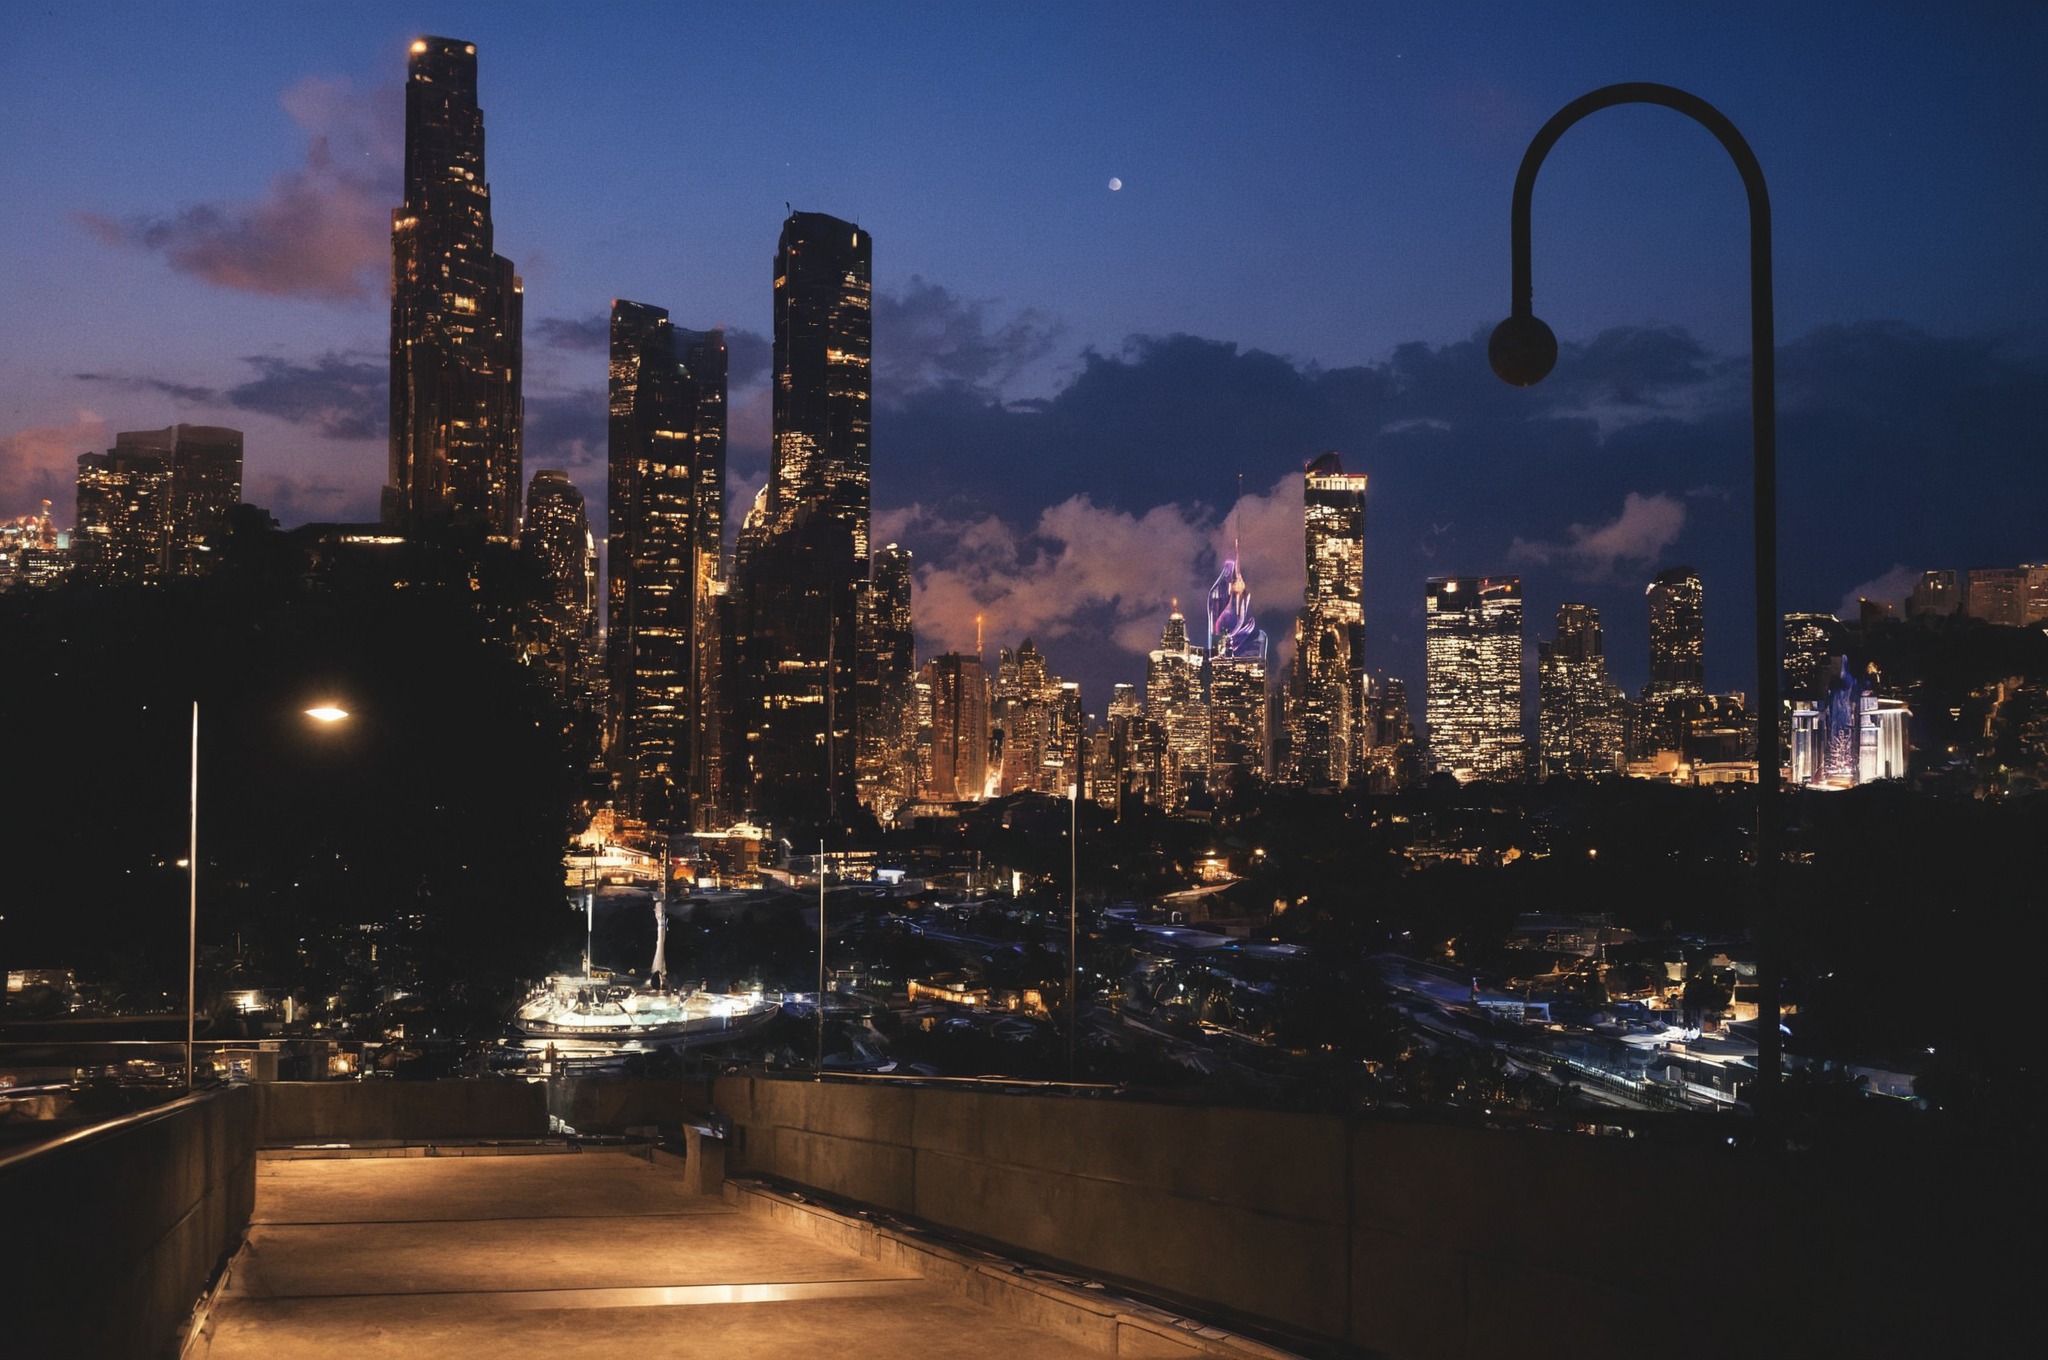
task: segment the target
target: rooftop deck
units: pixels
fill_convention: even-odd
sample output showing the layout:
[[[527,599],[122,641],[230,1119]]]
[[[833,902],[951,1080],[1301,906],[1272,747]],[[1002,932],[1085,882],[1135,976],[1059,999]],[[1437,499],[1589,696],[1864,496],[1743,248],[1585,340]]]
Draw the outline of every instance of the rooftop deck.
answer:
[[[897,1357],[972,1336],[977,1353],[1058,1359],[1103,1353],[1060,1334],[1060,1323],[1011,1307],[985,1305],[901,1262],[858,1253],[746,1206],[746,1196],[690,1194],[673,1160],[589,1150],[536,1155],[364,1157],[259,1162],[254,1218],[205,1325],[185,1354],[223,1360],[347,1355],[415,1360],[497,1353],[544,1354],[553,1360],[663,1354],[686,1342],[694,1354]]]

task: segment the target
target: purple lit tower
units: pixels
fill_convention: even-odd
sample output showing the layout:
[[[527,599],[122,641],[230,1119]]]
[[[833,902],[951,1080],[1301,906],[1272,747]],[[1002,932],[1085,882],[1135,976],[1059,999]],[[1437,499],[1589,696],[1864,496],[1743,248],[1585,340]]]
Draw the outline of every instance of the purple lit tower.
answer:
[[[1241,555],[1235,542],[1207,596],[1211,723],[1211,788],[1223,788],[1223,781],[1267,777],[1269,772],[1268,687],[1268,639],[1251,612],[1248,586],[1241,570]]]

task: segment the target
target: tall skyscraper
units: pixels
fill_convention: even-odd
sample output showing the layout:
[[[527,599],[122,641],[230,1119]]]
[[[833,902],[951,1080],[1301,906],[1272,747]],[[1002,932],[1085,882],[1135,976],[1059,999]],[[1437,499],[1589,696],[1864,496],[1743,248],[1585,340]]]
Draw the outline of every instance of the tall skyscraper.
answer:
[[[1344,787],[1349,781],[1352,759],[1351,716],[1360,703],[1364,661],[1362,582],[1367,477],[1343,472],[1340,455],[1330,451],[1313,460],[1305,470],[1304,501],[1305,595],[1297,622],[1294,673],[1290,682],[1289,741],[1295,779],[1310,787]]]
[[[1201,650],[1189,644],[1184,614],[1175,606],[1162,632],[1160,646],[1149,654],[1144,706],[1146,719],[1164,737],[1165,761],[1159,790],[1164,806],[1178,806],[1189,792],[1205,789],[1208,777],[1211,739],[1209,707],[1204,696],[1206,659]]]
[[[1268,639],[1251,611],[1249,585],[1241,569],[1242,555],[1235,542],[1209,592],[1207,610],[1210,689],[1210,779],[1219,790],[1230,780],[1265,779],[1270,771]]]
[[[1785,699],[1817,699],[1825,696],[1833,671],[1831,658],[1842,653],[1837,638],[1840,622],[1832,613],[1793,612],[1783,615],[1783,690]]]
[[[123,432],[116,435],[116,451],[156,455],[166,460],[170,470],[167,533],[168,571],[178,575],[202,574],[227,527],[232,510],[241,502],[243,463],[243,432],[231,428],[178,424],[159,431]]]
[[[553,677],[557,693],[576,710],[588,710],[599,652],[598,559],[583,494],[562,469],[536,470],[528,489],[520,545],[540,562],[548,587],[541,611],[543,625],[538,658]]]
[[[1522,724],[1522,602],[1520,577],[1431,577],[1425,594],[1426,717],[1431,769],[1449,772],[1461,781],[1522,779],[1527,765]]]
[[[980,800],[986,792],[989,735],[987,679],[979,657],[958,653],[945,653],[926,664],[925,677],[930,686],[932,710],[932,782],[925,795],[942,802]]]
[[[405,533],[431,532],[453,526],[481,526],[489,538],[510,543],[517,534],[521,491],[523,286],[510,261],[495,253],[482,114],[478,104],[476,47],[460,40],[425,36],[411,44],[407,79],[403,205],[393,212],[393,289],[390,354],[390,469],[383,504],[384,523]]]
[[[857,724],[856,749],[858,792],[861,802],[884,821],[916,792],[915,729],[915,641],[912,616],[911,551],[891,543],[873,553],[873,574],[860,593],[857,623],[858,647],[856,668]]]
[[[1691,567],[1679,566],[1658,573],[1646,590],[1649,618],[1649,678],[1643,690],[1637,725],[1639,756],[1680,749],[1694,701],[1705,695],[1704,668],[1703,588],[1700,577]]]
[[[79,456],[76,486],[76,514],[71,542],[75,574],[81,579],[103,585],[134,584],[165,576],[170,563],[172,474],[170,460],[161,454],[117,448],[103,454],[89,453]]]
[[[618,299],[612,305],[607,530],[608,753],[622,808],[631,817],[657,827],[702,826],[716,793],[718,636],[717,617],[725,440],[727,365],[722,334],[677,330],[662,308]]]
[[[1539,756],[1542,775],[1590,776],[1615,773],[1623,762],[1623,725],[1616,692],[1607,675],[1598,609],[1585,603],[1565,603],[1558,610],[1556,639],[1538,642],[1538,712]]]
[[[857,593],[869,574],[871,239],[860,227],[826,215],[794,212],[784,224],[775,263],[772,467],[735,543],[731,619],[735,662],[736,728],[744,745],[742,782],[752,807],[773,820],[837,819],[850,810],[856,793],[855,682]]]
[[[1961,593],[1958,582],[1958,573],[1952,569],[1933,569],[1925,571],[1906,602],[1906,612],[1910,618],[1947,617],[1955,614],[1961,602]]]

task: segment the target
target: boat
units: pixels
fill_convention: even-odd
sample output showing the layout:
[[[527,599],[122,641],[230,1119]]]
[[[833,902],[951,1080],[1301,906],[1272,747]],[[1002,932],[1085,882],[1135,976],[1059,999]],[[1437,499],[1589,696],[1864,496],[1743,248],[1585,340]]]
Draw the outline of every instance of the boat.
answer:
[[[590,955],[591,899],[586,895],[586,944],[581,972],[551,975],[519,1004],[512,1017],[512,1026],[530,1048],[562,1049],[568,1043],[587,1053],[624,1048],[678,1048],[722,1042],[743,1036],[763,1025],[777,1013],[781,1004],[759,992],[716,992],[668,987],[666,956],[667,907],[659,898],[655,904],[656,938],[648,984],[593,966]]]

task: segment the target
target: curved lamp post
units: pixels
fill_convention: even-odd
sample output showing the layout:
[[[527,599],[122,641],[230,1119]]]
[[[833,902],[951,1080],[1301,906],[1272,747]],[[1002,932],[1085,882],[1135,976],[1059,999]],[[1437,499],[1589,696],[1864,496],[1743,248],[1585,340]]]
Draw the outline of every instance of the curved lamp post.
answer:
[[[1525,153],[1512,194],[1512,313],[1491,335],[1488,359],[1499,378],[1524,388],[1542,380],[1556,363],[1557,342],[1549,327],[1533,314],[1529,211],[1537,173],[1551,148],[1567,130],[1589,114],[1620,104],[1649,103],[1683,113],[1713,134],[1735,162],[1747,192],[1750,222],[1754,555],[1758,773],[1757,792],[1758,1092],[1767,1101],[1776,1088],[1780,1068],[1779,1009],[1774,953],[1762,941],[1775,924],[1775,885],[1779,853],[1780,717],[1776,556],[1775,381],[1769,200],[1765,180],[1754,153],[1733,123],[1707,102],[1683,90],[1655,83],[1624,83],[1596,89],[1565,106],[1541,128]]]
[[[188,841],[188,966],[184,1055],[185,1082],[188,1092],[193,1088],[195,1075],[194,1056],[196,1021],[196,948],[198,904],[199,745],[200,721],[199,702],[195,699],[192,704]],[[330,702],[304,710],[304,715],[329,726],[346,720],[351,714]]]

